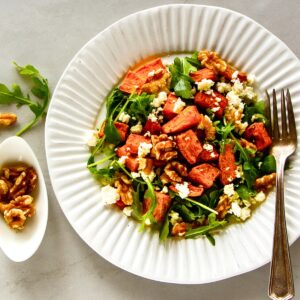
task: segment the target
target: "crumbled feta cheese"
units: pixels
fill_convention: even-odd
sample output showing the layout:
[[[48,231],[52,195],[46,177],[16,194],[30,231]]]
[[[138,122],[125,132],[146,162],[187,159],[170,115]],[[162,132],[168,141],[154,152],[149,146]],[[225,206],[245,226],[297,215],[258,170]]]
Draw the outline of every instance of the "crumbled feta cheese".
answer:
[[[124,165],[126,161],[126,159],[129,157],[125,156],[121,156],[118,161],[119,163]]]
[[[138,123],[130,128],[130,132],[133,133],[134,133],[138,134],[142,132],[143,127],[141,123],[139,121]]]
[[[254,99],[256,95],[252,87],[247,86],[243,91],[242,95],[248,98],[249,99]]]
[[[235,173],[236,178],[241,178],[241,173],[239,169],[237,169],[236,168]]]
[[[206,143],[203,145],[203,149],[208,151],[211,152],[213,151],[213,146],[210,144]]]
[[[256,201],[261,202],[265,200],[266,198],[266,196],[264,192],[263,191],[259,191],[261,192],[257,193],[255,197],[254,197]]]
[[[234,190],[234,185],[232,184],[227,184],[229,185],[225,185],[224,188],[224,194],[228,195],[229,197],[233,195],[235,191]]]
[[[150,218],[147,218],[145,221],[145,225],[148,226],[152,225],[151,224],[151,222]]]
[[[209,90],[214,84],[214,81],[213,81],[209,79],[202,79],[201,81],[197,83],[198,90],[201,91],[205,91]]]
[[[140,174],[137,172],[131,172],[131,176],[134,178],[136,178],[140,177]]]
[[[228,100],[228,105],[235,107],[239,107],[241,103],[241,99],[240,98],[234,91],[231,91],[227,93],[226,97]]]
[[[168,192],[168,187],[166,186],[165,185],[161,191],[163,193],[167,194]]]
[[[128,217],[130,217],[133,211],[133,208],[130,206],[126,206],[125,208],[124,206],[123,213]]]
[[[154,113],[150,113],[152,114],[149,114],[148,119],[152,121],[153,122],[157,122],[158,118],[157,120],[157,115],[156,117]]]
[[[242,210],[238,203],[239,202],[234,201],[233,203],[232,201],[231,208],[228,212],[235,215],[235,216],[240,217],[241,215],[241,210]]]
[[[247,77],[247,82],[250,84],[254,84],[254,83],[256,80],[256,78],[254,74],[248,74]]]
[[[86,141],[87,145],[91,147],[95,147],[97,143],[98,139],[98,132],[94,130],[88,130],[87,132],[87,136]]]
[[[233,181],[233,179],[230,175],[230,177],[228,177],[228,181],[231,182]]]
[[[151,143],[147,143],[143,142],[144,143],[140,143],[138,149],[138,157],[144,157],[150,153],[152,146],[152,144]]]
[[[232,88],[230,84],[222,82],[218,82],[217,85],[217,91],[220,93],[225,93],[230,92]]]
[[[217,157],[217,154],[213,152],[212,153],[211,151],[210,156],[213,158]]]
[[[234,80],[238,78],[238,76],[239,72],[237,71],[236,71],[232,74],[231,78],[232,76],[232,80]]]
[[[156,176],[155,172],[153,171],[152,171],[148,174],[147,174],[142,171],[140,171],[140,174],[141,176],[144,180],[149,179],[150,182],[152,182]]]
[[[243,90],[244,88],[243,83],[241,83],[239,79],[236,79],[232,88],[234,92],[237,92],[235,93],[240,94]]]
[[[174,225],[182,220],[182,219],[179,214],[179,213],[172,210],[171,211],[169,214],[170,218],[170,222],[173,226]]]
[[[208,90],[204,92],[206,93],[204,94],[211,95],[213,94],[213,91],[211,90]]]
[[[186,105],[187,104],[180,99],[182,98],[178,98],[174,104],[173,112],[178,113],[182,110],[181,109],[185,107]]]
[[[219,107],[214,107],[212,108],[211,109],[212,112],[216,112],[221,108]]]
[[[150,138],[151,134],[148,130],[144,135],[145,137],[149,136]]]
[[[148,73],[148,77],[153,77],[155,74],[155,70],[153,70]]]
[[[152,106],[155,107],[159,107],[164,104],[167,99],[167,93],[165,92],[161,92],[157,95],[159,96],[155,98],[154,99],[152,102]]]
[[[117,189],[109,185],[102,187],[100,195],[105,204],[110,205],[108,204],[113,204],[120,199],[120,195],[118,194]]]
[[[251,209],[246,207],[244,207],[241,209],[240,218],[240,219],[244,221],[251,216]]]
[[[118,120],[124,123],[128,123],[130,119],[130,115],[125,112],[122,112],[119,117]]]
[[[184,184],[178,184],[178,182],[175,186],[176,190],[177,190],[179,195],[182,199],[187,198],[190,192],[188,187],[188,183],[186,182],[182,183]]]

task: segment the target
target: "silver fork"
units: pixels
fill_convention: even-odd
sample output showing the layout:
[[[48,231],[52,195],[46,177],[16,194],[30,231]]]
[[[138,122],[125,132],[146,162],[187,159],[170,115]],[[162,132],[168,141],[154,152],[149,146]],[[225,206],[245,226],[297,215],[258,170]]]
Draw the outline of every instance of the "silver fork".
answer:
[[[284,89],[281,93],[281,119],[282,121],[281,130],[279,129],[276,93],[274,89],[272,102],[273,112],[271,118],[271,112],[270,97],[267,91],[266,112],[266,116],[268,120],[272,120],[271,124],[268,129],[273,141],[272,154],[274,155],[276,162],[276,210],[274,230],[273,250],[269,284],[269,297],[272,299],[280,299],[285,300],[292,299],[295,293],[294,288],[292,269],[289,250],[289,246],[285,219],[284,196],[284,167],[287,158],[295,152],[297,145],[297,134],[294,114],[289,89],[285,96]]]

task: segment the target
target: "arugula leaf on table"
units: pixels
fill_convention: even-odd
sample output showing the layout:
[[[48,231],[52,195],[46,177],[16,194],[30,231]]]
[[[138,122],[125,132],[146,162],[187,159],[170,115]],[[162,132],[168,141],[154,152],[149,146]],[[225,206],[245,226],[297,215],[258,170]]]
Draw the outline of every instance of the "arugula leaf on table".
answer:
[[[23,105],[27,105],[34,115],[35,115],[33,119],[19,131],[16,134],[18,137],[35,125],[42,118],[46,115],[46,111],[50,100],[50,92],[47,79],[43,77],[40,73],[34,66],[30,65],[26,65],[23,67],[14,62],[15,67],[19,74],[19,75],[27,78],[31,80],[32,86],[30,92],[40,101],[35,101],[29,97],[30,95],[25,96],[22,91],[20,86],[14,83],[11,90],[5,85],[0,83],[0,104],[16,104],[18,107]]]
[[[210,234],[211,231],[217,229],[221,227],[224,227],[227,223],[227,221],[226,220],[218,221],[215,214],[211,213],[208,217],[208,225],[204,226],[201,226],[197,228],[191,229],[188,230],[185,235],[186,238],[194,238],[199,236],[200,235],[205,235]]]
[[[195,71],[197,71],[197,68],[190,63],[186,58],[181,59],[177,57],[174,59],[174,63],[169,66],[169,70],[172,76],[171,84],[171,88],[173,88],[176,95],[185,99],[189,99],[193,96],[192,91],[192,87],[191,83],[193,83],[193,80],[189,77],[189,73]]]

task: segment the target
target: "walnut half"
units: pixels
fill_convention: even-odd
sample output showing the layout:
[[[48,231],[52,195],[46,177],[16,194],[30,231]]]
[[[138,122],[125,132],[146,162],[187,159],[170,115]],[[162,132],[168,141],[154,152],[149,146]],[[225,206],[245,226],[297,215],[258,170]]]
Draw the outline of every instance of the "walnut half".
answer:
[[[17,116],[15,114],[11,113],[0,113],[0,126],[3,127],[7,127],[15,123],[17,119]]]

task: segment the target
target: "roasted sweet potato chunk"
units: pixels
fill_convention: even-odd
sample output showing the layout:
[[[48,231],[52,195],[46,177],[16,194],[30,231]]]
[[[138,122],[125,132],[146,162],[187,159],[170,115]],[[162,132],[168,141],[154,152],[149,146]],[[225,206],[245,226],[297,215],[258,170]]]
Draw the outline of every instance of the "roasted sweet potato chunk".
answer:
[[[159,192],[155,192],[157,204],[156,205],[153,213],[154,219],[155,219],[157,223],[161,223],[164,219],[165,215],[167,212],[169,208],[171,203],[171,199],[169,195]],[[150,208],[151,204],[151,199],[149,198],[145,198],[143,204],[143,208],[145,214]]]
[[[221,171],[221,184],[226,185],[230,183],[236,178],[236,174],[235,172],[237,168],[236,164],[235,163],[235,158],[233,148],[231,144],[226,144],[224,148],[224,149],[223,153],[220,153],[219,160],[219,167]]]
[[[225,71],[219,73],[227,79],[230,80],[234,79],[232,77],[232,76],[236,70],[230,66],[228,64],[225,70]],[[238,72],[237,78],[242,82],[247,81],[247,74],[243,72]]]
[[[244,134],[245,138],[249,141],[254,143],[259,151],[262,151],[271,146],[272,142],[272,141],[263,123],[261,122],[256,122],[249,126],[246,130]]]
[[[220,174],[220,170],[215,167],[209,164],[205,163],[192,168],[188,175],[189,179],[193,182],[203,186],[205,188],[210,188],[213,184],[216,179]]]
[[[204,92],[198,92],[195,96],[194,102],[200,107],[204,109],[211,109],[214,113],[217,118],[222,118],[226,105],[227,107],[228,102],[226,98],[221,94],[215,91],[211,93],[213,94],[207,94]]]
[[[119,122],[114,122],[114,124],[120,136],[122,142],[124,142],[126,138],[129,126],[127,124]],[[106,123],[107,122],[104,122],[101,127],[98,133],[99,138],[102,138],[104,135],[104,130]]]
[[[126,146],[128,147],[131,154],[137,154],[138,152],[139,145],[142,143],[151,143],[151,140],[148,138],[141,135],[135,134],[130,134],[126,142]]]
[[[126,156],[130,155],[130,149],[126,144],[124,145],[123,146],[116,149],[116,155],[119,157]]]
[[[195,72],[190,73],[189,75],[195,82],[199,82],[204,79],[215,81],[216,79],[216,73],[211,69],[207,68],[203,68]]]
[[[202,195],[204,191],[204,190],[203,186],[201,186],[197,187],[189,183],[188,186],[189,192],[188,197],[198,197]],[[173,191],[177,193],[178,191],[174,185],[171,185],[169,188]]]
[[[125,77],[119,88],[122,91],[126,93],[140,93],[143,85],[150,82],[154,81],[162,77],[167,71],[160,58],[159,58],[141,67],[134,71],[129,71]]]
[[[200,153],[199,158],[200,161],[209,162],[213,161],[218,160],[219,156],[219,154],[215,149],[214,147],[212,151],[206,150],[205,149]]]
[[[137,172],[139,167],[139,162],[138,158],[134,157],[128,156],[125,161],[125,165],[129,170],[133,172]]]
[[[167,134],[173,133],[177,133],[197,126],[199,123],[200,119],[200,115],[196,107],[197,106],[188,106],[179,114],[174,118],[165,124],[162,128],[163,132]]]
[[[177,109],[176,112],[174,111],[175,107],[175,104],[178,99],[178,97],[173,93],[171,93],[169,94],[163,109],[163,115],[165,115],[168,120],[170,120],[176,116],[183,110],[183,107]]]
[[[187,161],[191,164],[193,164],[197,162],[198,157],[200,154],[202,150],[202,146],[200,141],[199,141],[195,132],[190,129],[190,130],[180,134],[176,137],[176,142],[179,149],[181,153]]]
[[[143,128],[142,134],[145,134],[146,132],[150,132],[150,134],[155,135],[160,135],[162,129],[161,125],[157,122],[153,122],[152,120],[148,119],[145,124]]]

